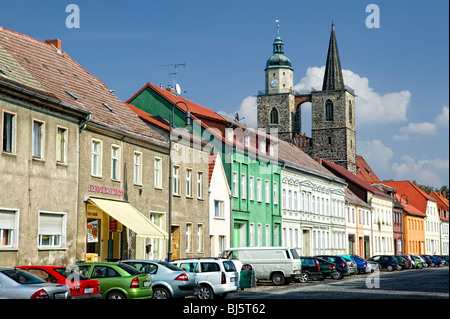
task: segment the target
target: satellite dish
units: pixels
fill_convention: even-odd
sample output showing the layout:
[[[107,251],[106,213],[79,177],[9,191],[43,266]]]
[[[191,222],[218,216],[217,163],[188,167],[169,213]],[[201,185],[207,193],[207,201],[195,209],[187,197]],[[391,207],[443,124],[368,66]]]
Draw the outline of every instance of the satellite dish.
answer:
[[[177,94],[180,95],[181,95],[181,89],[179,84],[177,83],[175,86]]]

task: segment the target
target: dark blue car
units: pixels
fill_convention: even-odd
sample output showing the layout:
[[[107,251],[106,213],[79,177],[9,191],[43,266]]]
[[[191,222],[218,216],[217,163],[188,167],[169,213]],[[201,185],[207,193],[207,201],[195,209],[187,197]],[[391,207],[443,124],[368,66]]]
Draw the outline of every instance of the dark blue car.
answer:
[[[357,255],[351,255],[355,261],[357,265],[358,269],[358,273],[366,273],[367,265],[367,261],[363,258]]]
[[[350,274],[349,269],[347,265],[346,260],[342,257],[331,255],[318,255],[314,257],[318,257],[335,264],[336,269],[339,275],[337,279],[341,279],[345,276]]]
[[[380,264],[381,268],[386,269],[389,271],[395,270],[399,270],[402,268],[401,267],[395,257],[390,255],[379,255],[371,257],[367,260],[376,262]]]
[[[426,261],[429,266],[432,267],[440,266],[442,264],[442,260],[439,258],[434,256],[428,255],[421,255]]]

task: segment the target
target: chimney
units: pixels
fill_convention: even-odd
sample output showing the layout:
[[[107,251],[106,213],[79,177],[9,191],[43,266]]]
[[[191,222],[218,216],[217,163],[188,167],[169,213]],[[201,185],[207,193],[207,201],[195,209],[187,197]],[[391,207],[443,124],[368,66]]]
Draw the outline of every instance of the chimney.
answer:
[[[46,40],[45,43],[51,45],[53,45],[57,50],[61,51],[62,46],[61,44],[61,40],[57,39],[52,39],[54,40]]]

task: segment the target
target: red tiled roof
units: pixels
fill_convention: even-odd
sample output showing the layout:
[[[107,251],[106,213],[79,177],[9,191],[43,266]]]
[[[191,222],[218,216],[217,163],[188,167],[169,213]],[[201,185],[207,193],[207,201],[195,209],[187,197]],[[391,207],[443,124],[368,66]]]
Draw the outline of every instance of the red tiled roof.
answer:
[[[413,206],[422,212],[426,213],[427,205],[428,200],[436,201],[431,196],[427,194],[416,185],[409,181],[383,181],[382,183],[393,187],[397,189],[397,194],[400,198],[404,193],[408,198],[409,204]]]
[[[357,173],[356,175],[369,183],[373,184],[374,183],[379,183],[380,181],[371,168],[365,160],[361,155],[356,155],[356,164],[358,168]]]
[[[197,116],[206,117],[213,119],[217,121],[224,121],[222,117],[221,117],[216,113],[210,109],[202,106],[184,98],[180,96],[177,96],[167,90],[155,85],[151,83],[146,83],[143,87],[130,98],[126,101],[129,103],[137,96],[148,87],[157,93],[171,103],[174,104],[178,102],[183,102],[187,104],[191,113]],[[186,106],[182,103],[178,103],[177,107],[184,112],[186,111]]]
[[[216,162],[217,157],[217,153],[214,153],[209,155],[209,178],[208,185],[210,185],[212,176]]]
[[[440,215],[440,220],[448,222],[449,220],[449,201],[444,195],[441,191],[434,191],[436,192],[431,192],[430,195],[432,197],[436,200],[438,208],[438,210],[442,210],[447,213],[445,215],[441,214]]]
[[[138,138],[143,139],[162,145],[167,145],[164,139],[143,122],[117,97],[97,78],[88,72],[65,52],[58,53],[55,48],[50,45],[22,34],[0,27],[0,49],[4,49],[11,58],[11,68],[17,67],[11,73],[19,70],[18,64],[29,75],[27,83],[35,83],[34,87],[46,92],[62,102],[72,106],[92,113],[91,123]]]
[[[360,187],[364,189],[380,196],[391,198],[391,197],[383,192],[377,188],[373,186],[361,178],[349,171],[345,168],[341,166],[326,160],[322,159],[318,161],[321,162],[323,166],[334,173],[335,173],[347,180],[349,180]]]

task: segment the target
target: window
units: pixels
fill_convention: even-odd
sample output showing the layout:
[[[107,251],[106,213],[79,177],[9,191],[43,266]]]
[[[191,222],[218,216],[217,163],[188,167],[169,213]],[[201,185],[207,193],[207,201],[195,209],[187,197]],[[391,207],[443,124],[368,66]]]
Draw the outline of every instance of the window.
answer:
[[[249,147],[250,136],[249,135],[245,135],[244,138],[244,145],[245,147]]]
[[[259,224],[257,226],[257,242],[258,240],[257,245],[258,247],[262,247],[262,239],[263,235],[262,230],[262,226],[263,225]]]
[[[172,184],[173,190],[173,195],[179,195],[179,167],[177,166],[173,166],[173,181],[172,179],[173,186]]]
[[[5,111],[3,114],[3,127],[2,134],[3,132],[2,141],[2,150],[5,152],[11,153],[15,153],[16,135],[16,115]]]
[[[134,151],[134,184],[137,185],[142,185],[142,153],[140,152]]]
[[[250,247],[254,247],[255,245],[255,241],[254,226],[255,226],[252,222],[250,225],[249,235],[250,237]]]
[[[102,175],[102,141],[94,139],[92,141],[92,159],[91,172],[92,176],[101,177]]]
[[[269,180],[265,180],[265,201],[266,203],[270,203],[270,184]]]
[[[38,248],[64,248],[65,244],[66,222],[66,213],[60,213],[40,212],[39,217],[39,225]]]
[[[265,226],[265,233],[266,243],[266,247],[270,247],[271,246],[270,235],[270,226],[271,225],[267,224]]]
[[[287,209],[289,209],[289,211],[292,207],[292,191],[290,190],[288,190],[287,205]]]
[[[326,120],[327,121],[333,121],[334,119],[334,110],[333,103],[332,101],[328,99],[325,104]]]
[[[260,202],[262,201],[262,182],[261,178],[257,178],[257,201]]]
[[[202,199],[203,197],[203,172],[199,172],[201,171],[197,172],[197,197],[198,199]]]
[[[57,127],[57,131],[56,150],[56,157],[57,163],[66,163],[67,161],[67,157],[66,152],[67,154],[67,140],[68,130],[65,128],[61,127]]]
[[[224,201],[214,200],[214,217],[217,218],[224,218]]]
[[[233,192],[233,196],[237,198],[239,193],[238,186],[238,174],[237,172],[233,172],[233,177],[232,186]]]
[[[246,176],[245,174],[241,174],[241,197],[242,199],[246,199],[247,197],[247,181]]]
[[[44,156],[44,122],[39,121],[37,120],[33,120],[33,151],[32,153],[34,158],[43,158]]]
[[[274,205],[278,205],[278,184],[279,183],[275,182],[273,184],[273,203]]]
[[[272,108],[272,109],[270,113],[270,124],[278,124],[278,112],[276,108]]]
[[[18,248],[18,222],[19,214],[17,210],[12,210],[0,209],[0,250],[3,249]]]
[[[161,189],[162,187],[162,159],[160,158],[155,157],[154,162],[154,187],[157,188]]]
[[[120,146],[114,145],[112,145],[111,150],[111,179],[114,180],[120,180]]]
[[[198,246],[197,251],[200,252],[203,250],[203,226],[202,224],[198,224],[197,227],[197,238]]]
[[[192,171],[191,169],[187,169],[186,172],[186,196],[188,197],[192,197]]]
[[[254,178],[255,177],[251,176],[249,178],[249,199],[253,201],[254,199]]]
[[[296,191],[294,191],[294,196],[293,201],[294,199],[293,208],[294,210],[298,210],[298,192]]]
[[[286,209],[286,189],[283,189],[282,192],[282,209]]]
[[[186,224],[186,252],[190,252],[192,248],[192,224]]]
[[[265,138],[261,136],[260,139],[260,151],[264,153],[266,153],[266,142]]]

